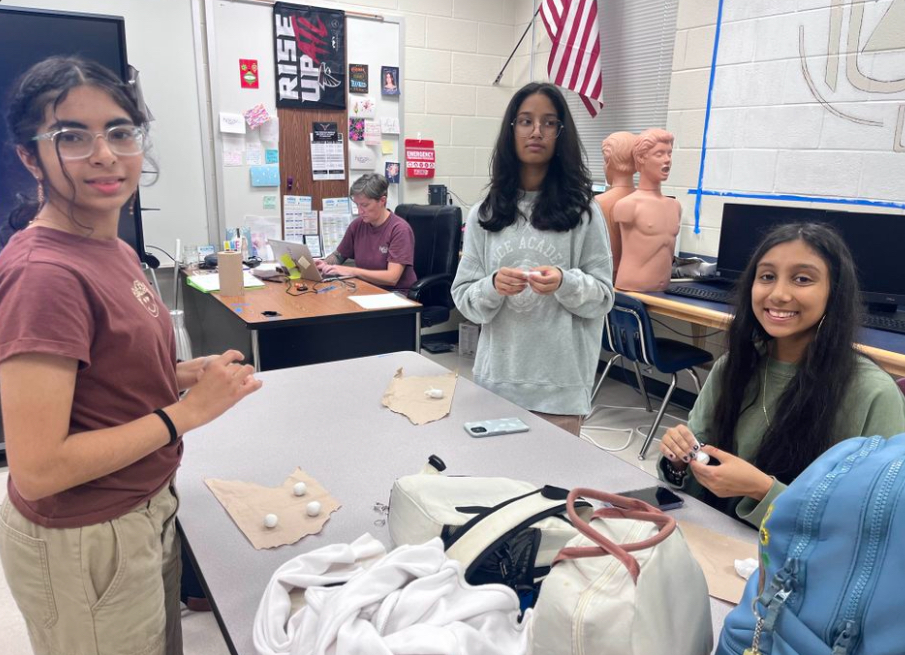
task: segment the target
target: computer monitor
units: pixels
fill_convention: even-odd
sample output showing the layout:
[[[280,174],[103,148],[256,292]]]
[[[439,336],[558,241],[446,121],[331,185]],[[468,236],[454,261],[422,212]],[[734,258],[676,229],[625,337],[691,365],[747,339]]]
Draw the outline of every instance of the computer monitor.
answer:
[[[7,219],[18,193],[35,198],[35,182],[21,163],[9,143],[6,118],[8,94],[18,77],[34,64],[52,55],[78,55],[101,63],[123,79],[127,79],[128,65],[126,51],[124,19],[122,17],[0,6],[0,84],[0,226],[0,233],[8,239]],[[130,215],[128,204],[122,209],[119,225],[119,236],[133,247],[142,261],[146,259],[144,245],[140,203],[136,200],[133,211]]]
[[[863,302],[870,304],[874,311],[894,311],[897,305],[905,303],[905,274],[901,269],[901,244],[905,243],[905,216],[885,213],[865,213],[797,207],[726,203],[724,207],[718,254],[717,276],[730,280],[737,279],[747,265],[755,249],[765,235],[776,225],[798,222],[825,222],[835,227],[850,249],[857,269]]]
[[[717,275],[727,280],[736,280],[745,269],[757,246],[768,232],[778,225],[799,222],[824,222],[826,211],[800,207],[756,205],[726,203],[723,207],[722,219],[718,251]]]
[[[895,311],[897,305],[905,305],[905,269],[902,265],[903,245],[905,241],[905,216],[899,214],[879,213],[867,213],[827,210],[826,220],[837,228],[850,248],[857,268],[863,301],[870,304],[871,311]]]

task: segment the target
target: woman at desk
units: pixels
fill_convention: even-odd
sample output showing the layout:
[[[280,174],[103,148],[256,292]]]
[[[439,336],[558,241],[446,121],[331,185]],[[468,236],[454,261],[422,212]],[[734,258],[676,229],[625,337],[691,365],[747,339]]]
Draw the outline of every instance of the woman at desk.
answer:
[[[359,178],[350,188],[350,195],[358,210],[358,216],[349,226],[336,251],[322,260],[316,260],[317,269],[324,275],[350,275],[387,289],[405,292],[416,282],[417,278],[413,268],[414,256],[414,234],[409,224],[386,207],[388,186],[385,177],[378,174],[366,174]],[[356,266],[346,266],[342,263],[349,259],[354,259]]]
[[[466,318],[482,325],[474,367],[475,382],[577,435],[583,415],[590,410],[590,397],[599,356],[604,317],[614,303],[610,249],[604,219],[593,195],[589,173],[584,165],[577,130],[561,92],[552,84],[531,83],[518,90],[508,105],[493,154],[490,189],[486,198],[472,209],[467,220],[463,256],[451,289],[455,304]]]
[[[717,361],[689,416],[688,425],[668,429],[660,444],[659,476],[665,481],[744,521],[759,526],[770,504],[782,490],[824,451],[845,438],[877,434],[888,437],[905,431],[905,398],[889,375],[852,347],[859,324],[860,298],[854,264],[845,244],[832,228],[817,224],[792,224],[775,228],[760,244],[738,283],[736,313],[729,330],[729,353]],[[710,457],[709,465],[695,459],[699,449]]]
[[[121,208],[132,201],[141,175],[147,141],[146,113],[134,88],[100,65],[83,59],[55,57],[34,65],[14,88],[7,118],[19,158],[36,180],[38,201],[17,207],[9,219],[17,230],[0,255],[0,389],[9,468],[8,495],[0,508],[0,559],[11,593],[25,618],[34,653],[104,652],[161,654],[182,652],[179,599],[180,553],[174,522],[178,501],[171,486],[183,452],[181,435],[212,420],[260,386],[238,351],[176,364],[174,331],[168,311],[146,280],[134,251],[116,235]],[[180,401],[180,389],[192,390]]]

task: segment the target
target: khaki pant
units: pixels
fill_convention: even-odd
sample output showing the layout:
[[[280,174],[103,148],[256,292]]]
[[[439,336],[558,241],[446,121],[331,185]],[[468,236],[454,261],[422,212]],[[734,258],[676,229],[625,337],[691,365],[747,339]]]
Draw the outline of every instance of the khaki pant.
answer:
[[[63,529],[45,528],[29,521],[6,499],[0,508],[0,559],[11,592],[26,621],[32,647],[37,655],[182,655],[179,591],[181,570],[180,543],[175,527],[175,515],[179,500],[167,486],[151,499],[117,519],[81,528]]]
[[[540,412],[532,411],[532,413],[539,417],[576,436],[580,436],[580,432],[583,418],[581,415],[563,415],[549,414]]]

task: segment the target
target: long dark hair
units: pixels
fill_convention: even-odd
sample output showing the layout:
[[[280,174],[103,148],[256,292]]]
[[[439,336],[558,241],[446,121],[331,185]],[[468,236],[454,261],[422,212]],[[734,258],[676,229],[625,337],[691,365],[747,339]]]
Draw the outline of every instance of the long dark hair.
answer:
[[[563,95],[554,85],[547,83],[529,83],[520,89],[511,99],[504,115],[499,135],[492,155],[491,178],[488,193],[480,206],[481,227],[495,233],[515,223],[519,214],[517,203],[520,191],[520,163],[516,152],[514,131],[512,125],[525,98],[537,93],[545,94],[553,104],[564,128],[556,140],[554,153],[529,220],[536,229],[564,232],[576,228],[593,197],[592,183],[589,171],[584,162],[584,152],[572,117]]]
[[[771,231],[761,242],[737,284],[736,313],[728,333],[729,350],[713,421],[713,430],[720,449],[735,453],[734,435],[740,414],[761,398],[761,383],[757,371],[761,358],[767,356],[765,347],[771,338],[757,319],[751,304],[757,265],[767,252],[779,244],[801,240],[822,258],[829,270],[829,292],[824,318],[798,364],[797,371],[777,402],[775,412],[753,463],[761,470],[788,484],[835,442],[834,430],[840,405],[857,365],[857,354],[853,347],[862,309],[856,271],[849,249],[835,230],[827,225],[808,223],[782,225]],[[756,381],[754,395],[750,396],[751,380]]]
[[[37,143],[32,140],[44,122],[46,108],[50,104],[54,111],[66,98],[72,89],[86,85],[96,87],[106,92],[129,116],[135,125],[146,125],[147,117],[136,101],[133,89],[105,67],[95,62],[77,57],[63,57],[57,56],[48,58],[32,66],[14,84],[10,92],[6,119],[9,127],[11,147],[21,146],[32,154],[43,172],[44,167],[38,154]],[[41,207],[37,200],[18,194],[16,204],[8,216],[7,223],[0,232],[0,248],[5,244],[12,233],[25,227],[36,215]],[[64,167],[63,172],[69,183],[74,201],[75,187]],[[70,207],[70,219],[74,221]]]

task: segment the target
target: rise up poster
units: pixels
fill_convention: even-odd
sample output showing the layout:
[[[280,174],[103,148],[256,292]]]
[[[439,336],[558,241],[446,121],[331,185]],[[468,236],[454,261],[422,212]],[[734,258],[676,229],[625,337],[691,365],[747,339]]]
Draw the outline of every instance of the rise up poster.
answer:
[[[345,12],[276,2],[274,6],[274,35],[276,74],[276,104],[278,108],[292,108],[315,109],[320,108],[343,109],[346,105],[345,81],[346,77],[345,48]]]

